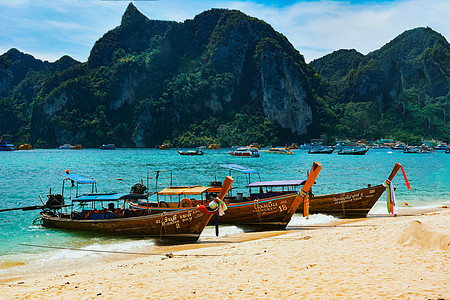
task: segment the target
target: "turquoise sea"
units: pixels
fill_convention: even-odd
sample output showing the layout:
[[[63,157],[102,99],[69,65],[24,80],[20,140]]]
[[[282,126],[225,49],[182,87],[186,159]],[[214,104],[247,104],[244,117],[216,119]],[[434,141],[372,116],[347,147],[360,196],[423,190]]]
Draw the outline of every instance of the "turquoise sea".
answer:
[[[396,188],[397,208],[398,212],[406,208],[406,203],[413,208],[437,207],[450,204],[450,154],[446,154],[442,151],[426,154],[407,154],[385,149],[370,149],[365,156],[311,155],[303,150],[294,150],[295,155],[281,155],[264,153],[258,158],[231,157],[228,153],[231,149],[205,150],[204,156],[180,156],[175,149],[169,150],[147,149],[121,149],[105,151],[96,149],[74,150],[55,150],[0,152],[0,209],[34,205],[40,205],[39,194],[45,199],[51,187],[53,192],[60,192],[63,178],[57,173],[64,173],[66,169],[98,180],[98,191],[128,193],[132,185],[142,180],[146,181],[147,172],[157,170],[173,170],[173,185],[199,184],[206,185],[216,177],[221,181],[229,172],[218,165],[232,163],[249,167],[259,171],[262,180],[305,179],[314,161],[322,162],[323,168],[314,187],[314,194],[338,193],[381,183],[386,179],[397,161],[402,164],[413,189],[408,191],[400,171],[393,181]],[[156,247],[151,239],[130,239],[106,237],[85,233],[62,231],[45,228],[31,223],[39,216],[39,211],[11,211],[0,213],[0,279],[14,273],[28,274],[39,271],[44,272],[46,266],[52,265],[54,269],[62,261],[86,261],[99,254],[73,251],[22,246],[21,244],[31,244],[89,249],[98,249],[116,251],[140,251],[149,247]],[[289,225],[315,224],[332,220],[329,216],[313,215],[308,221],[301,216],[295,216]],[[370,214],[386,214],[386,197],[384,193],[372,210]],[[231,173],[235,180],[233,187],[240,189],[247,183],[245,177],[241,174]],[[230,226],[221,229],[221,235],[230,235],[240,232],[239,228]],[[214,228],[207,228],[199,241],[213,237]],[[168,177],[159,180],[164,185],[168,184]],[[255,175],[252,180],[259,180]]]

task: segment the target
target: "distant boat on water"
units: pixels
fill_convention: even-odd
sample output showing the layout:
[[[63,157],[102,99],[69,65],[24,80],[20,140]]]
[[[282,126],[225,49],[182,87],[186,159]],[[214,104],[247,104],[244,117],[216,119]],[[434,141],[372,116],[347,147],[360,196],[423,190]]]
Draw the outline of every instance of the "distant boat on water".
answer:
[[[332,148],[327,148],[323,147],[325,148],[310,148],[312,149],[308,150],[308,154],[329,154],[333,153],[334,149]]]
[[[116,148],[114,144],[102,144],[104,145],[100,146],[100,149],[103,150],[115,150]]]
[[[64,145],[60,145],[57,149],[62,150],[67,150],[72,148],[73,146],[70,144],[62,144]]]
[[[23,144],[19,146],[18,149],[19,150],[33,150],[32,146],[28,144]]]
[[[261,150],[261,152],[263,152],[271,154],[294,154],[290,149],[286,147],[287,148],[276,147],[274,148],[270,148],[267,150]]]
[[[254,144],[250,144],[249,148],[254,148],[259,150],[260,148],[261,150],[261,146],[257,143],[252,143]]]
[[[232,156],[245,157],[260,157],[261,155],[261,153],[256,149],[254,148],[242,147],[235,150],[227,152]]]
[[[15,148],[14,145],[7,141],[3,139],[1,139],[0,142],[0,151],[12,151],[16,150],[16,146]]]
[[[448,148],[449,147],[445,144],[439,144],[433,148],[435,149],[433,150],[447,150]]]
[[[340,155],[365,155],[369,149],[370,148],[364,147],[357,149],[359,148],[346,148],[348,149],[343,148],[337,152]]]
[[[416,153],[430,153],[434,151],[433,148],[421,146],[417,147],[408,147],[402,152],[405,153],[409,153],[407,154]]]
[[[391,146],[392,151],[393,150],[405,150],[407,148],[405,144],[395,144],[397,145]]]
[[[194,151],[192,150],[184,151],[180,151],[177,147],[177,150],[180,155],[195,156],[203,155],[204,154],[203,151],[198,148]]]
[[[17,149],[14,146],[14,145],[3,139],[1,139],[0,142],[0,151],[13,151]]]

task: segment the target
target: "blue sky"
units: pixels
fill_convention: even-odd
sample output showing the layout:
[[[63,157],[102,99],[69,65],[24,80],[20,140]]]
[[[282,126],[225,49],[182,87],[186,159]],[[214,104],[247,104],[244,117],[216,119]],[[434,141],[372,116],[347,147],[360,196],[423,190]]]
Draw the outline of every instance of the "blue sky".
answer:
[[[428,26],[439,32],[448,40],[450,36],[450,0],[430,0],[336,1],[272,1],[217,1],[195,0],[184,1],[178,0],[142,1],[132,1],[138,9],[150,19],[170,20],[182,22],[210,8],[222,8],[237,9],[249,15],[263,20],[272,25],[274,29],[285,35],[299,52],[304,55],[307,62],[339,49],[355,49],[364,54],[379,48],[406,30],[418,27]],[[86,61],[93,45],[103,34],[119,25],[123,14],[130,1],[73,0],[0,0],[0,55],[13,47],[42,60],[55,61],[63,55],[68,55],[82,62]]]

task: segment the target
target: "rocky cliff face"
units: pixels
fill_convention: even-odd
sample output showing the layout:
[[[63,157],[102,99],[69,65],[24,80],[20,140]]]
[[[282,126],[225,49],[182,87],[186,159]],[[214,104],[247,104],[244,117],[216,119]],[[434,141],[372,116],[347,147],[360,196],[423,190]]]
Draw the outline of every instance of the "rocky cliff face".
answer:
[[[188,132],[191,125],[214,118],[210,123],[222,128],[238,114],[242,114],[267,118],[278,132],[309,136],[320,134],[325,127],[331,132],[337,128],[343,130],[337,134],[348,136],[349,132],[360,135],[361,131],[352,131],[355,123],[368,124],[362,129],[367,136],[387,131],[383,128],[375,130],[378,120],[374,112],[381,114],[392,108],[401,108],[401,114],[412,119],[423,112],[406,114],[408,101],[420,98],[430,121],[435,111],[444,110],[449,88],[450,53],[448,43],[442,36],[428,28],[421,28],[406,32],[380,49],[365,56],[353,50],[341,50],[313,62],[323,81],[284,36],[262,21],[233,10],[212,9],[182,23],[166,21],[150,20],[130,4],[124,14],[120,25],[108,32],[95,43],[87,62],[81,64],[65,57],[52,64],[36,60],[13,49],[0,57],[4,67],[0,72],[0,98],[7,97],[7,101],[0,101],[0,133],[18,137],[31,138],[31,142],[44,141],[41,145],[54,146],[64,143],[80,143],[87,147],[95,147],[103,143],[114,143],[119,146],[136,147],[150,147]],[[426,104],[430,97],[438,99],[432,106]],[[275,135],[272,131],[265,139],[269,144]],[[14,127],[10,123],[19,124]]]
[[[312,124],[313,119],[311,106],[307,103],[307,86],[303,77],[295,67],[293,61],[279,52],[264,52],[261,61],[261,78],[263,93],[263,105],[265,114],[269,119],[277,122],[284,128],[290,129],[293,133],[302,134],[306,134],[308,126]]]
[[[88,144],[87,134],[69,137],[70,131],[56,116],[78,110],[81,117],[92,112],[79,105],[84,102],[94,110],[101,104],[105,107],[105,117],[112,128],[103,132],[103,136],[114,139],[114,128],[126,127],[129,134],[124,145],[146,147],[156,144],[192,123],[211,116],[215,116],[225,121],[230,118],[230,112],[262,113],[274,122],[296,134],[305,134],[312,123],[313,113],[310,104],[313,100],[307,78],[311,74],[302,57],[283,36],[277,33],[267,24],[236,11],[222,10],[211,10],[183,23],[148,20],[131,3],[123,16],[121,25],[105,34],[94,46],[86,66],[87,72],[82,78],[90,77],[91,81],[85,81],[77,74],[63,79],[48,95],[42,105],[45,122],[64,134],[55,132],[56,144],[63,140]],[[94,120],[88,117],[82,126],[91,126]],[[88,128],[98,135],[99,128]],[[79,93],[80,88],[90,93]],[[90,98],[81,100],[81,96]]]

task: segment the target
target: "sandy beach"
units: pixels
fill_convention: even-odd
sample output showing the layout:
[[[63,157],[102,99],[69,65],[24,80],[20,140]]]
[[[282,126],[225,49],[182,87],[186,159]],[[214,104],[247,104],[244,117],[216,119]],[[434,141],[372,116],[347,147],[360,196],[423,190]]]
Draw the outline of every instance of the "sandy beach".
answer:
[[[65,272],[49,273],[44,276],[0,281],[0,299],[210,299],[367,299],[450,299],[450,209],[443,209],[438,211],[397,216],[384,216],[353,220],[340,220],[332,224],[300,227],[281,232],[259,233],[245,233],[192,245],[183,245],[164,248],[162,255],[139,256],[127,259],[121,256],[115,260],[90,267],[73,267]]]

